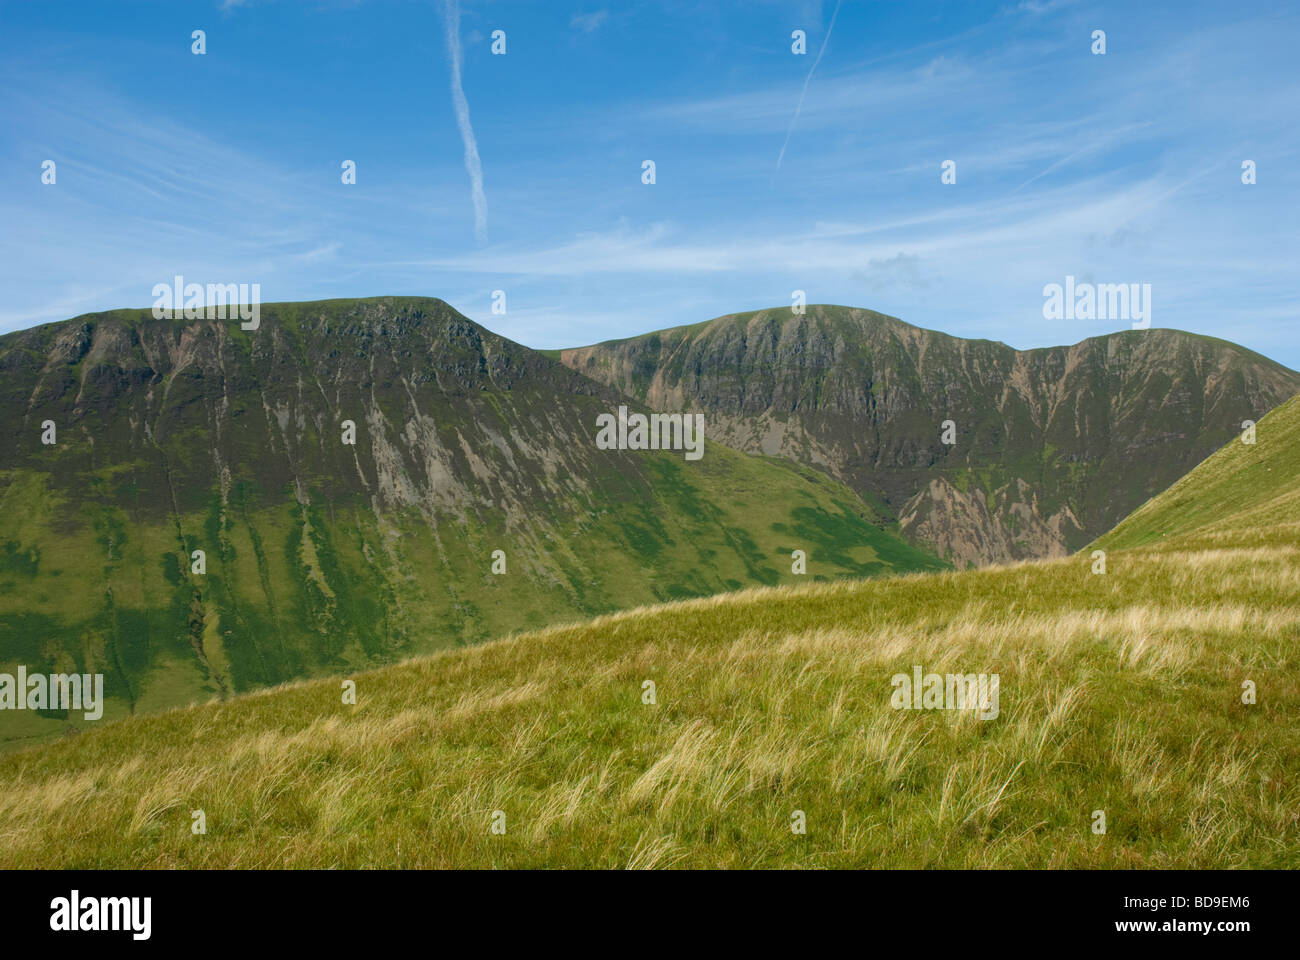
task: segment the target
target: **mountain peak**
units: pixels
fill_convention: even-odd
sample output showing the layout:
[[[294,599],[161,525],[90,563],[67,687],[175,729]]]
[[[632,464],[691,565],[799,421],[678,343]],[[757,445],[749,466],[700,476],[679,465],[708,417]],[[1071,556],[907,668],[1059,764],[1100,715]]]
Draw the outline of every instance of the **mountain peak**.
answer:
[[[1255,419],[1300,390],[1300,374],[1234,344],[1173,329],[1128,330],[1089,338],[1072,345],[1018,350],[1000,342],[958,338],[862,308],[817,304],[799,316],[786,307],[728,315],[705,322],[557,353],[563,364],[661,410],[702,409],[713,415],[724,443],[751,452],[780,456],[824,470],[868,499],[879,498],[914,541],[960,563],[984,563],[1062,554],[1085,544],[1224,443],[1248,419]],[[942,439],[946,423],[952,423],[953,443]]]

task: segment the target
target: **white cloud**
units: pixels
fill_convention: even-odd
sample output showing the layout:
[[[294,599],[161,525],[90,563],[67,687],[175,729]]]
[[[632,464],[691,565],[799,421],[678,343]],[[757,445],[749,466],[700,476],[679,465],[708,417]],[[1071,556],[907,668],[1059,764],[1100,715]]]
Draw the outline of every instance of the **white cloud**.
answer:
[[[479,244],[487,241],[487,205],[483,182],[482,166],[469,114],[469,109],[462,85],[462,63],[459,30],[459,0],[444,0],[443,8],[446,39],[451,65],[451,91],[458,124],[464,145],[464,164],[471,181],[471,192],[475,215],[475,234]]]
[[[818,53],[805,79],[797,106],[794,114],[787,129],[786,136],[779,154],[776,169],[779,171],[795,125],[798,120],[811,79],[824,54],[835,24],[842,0],[837,0],[836,7],[832,15],[831,21]]]
[[[580,30],[585,33],[591,33],[600,27],[608,18],[608,10],[602,9],[588,14],[579,14],[572,17],[570,21],[570,27]]]

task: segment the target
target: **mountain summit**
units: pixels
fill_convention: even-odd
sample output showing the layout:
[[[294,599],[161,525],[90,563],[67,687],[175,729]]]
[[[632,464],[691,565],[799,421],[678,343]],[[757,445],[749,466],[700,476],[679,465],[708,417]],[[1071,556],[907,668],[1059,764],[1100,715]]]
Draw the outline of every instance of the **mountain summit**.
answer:
[[[999,342],[955,338],[868,310],[812,304],[801,317],[784,308],[729,315],[706,322],[555,353],[564,364],[661,410],[698,409],[709,413],[716,439],[741,450],[777,456],[822,469],[895,518],[909,540],[960,565],[1064,555],[1101,535],[1148,498],[1167,487],[1242,429],[1243,420],[1255,420],[1300,390],[1300,374],[1232,343],[1169,329],[1119,332],[1067,346],[1019,351]]]

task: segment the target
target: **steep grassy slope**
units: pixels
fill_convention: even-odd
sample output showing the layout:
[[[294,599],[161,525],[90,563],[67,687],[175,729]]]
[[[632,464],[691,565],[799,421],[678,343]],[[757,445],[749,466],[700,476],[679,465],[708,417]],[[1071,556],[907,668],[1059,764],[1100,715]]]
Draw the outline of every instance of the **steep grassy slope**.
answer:
[[[1264,417],[1248,454],[1231,445],[1116,531],[1105,574],[1094,574],[1089,554],[991,569],[756,590],[616,614],[360,674],[356,706],[342,704],[338,680],[301,683],[215,704],[120,722],[53,746],[0,758],[0,866],[803,866],[1300,867],[1300,545],[1300,502],[1294,494],[1299,401]],[[891,709],[892,677],[918,666],[939,673],[997,673],[1001,679],[998,717],[981,721],[971,711]],[[207,834],[190,832],[196,809],[206,814]],[[1121,548],[1164,532],[1160,545]],[[797,810],[806,818],[806,835],[791,830]],[[1256,702],[1242,702],[1245,681],[1254,684]]]
[[[1143,505],[1117,527],[1099,539],[1095,546],[1112,550],[1147,545],[1162,549],[1186,549],[1192,546],[1231,546],[1248,530],[1250,541],[1293,546],[1300,544],[1300,528],[1295,521],[1300,513],[1300,396],[1277,408],[1256,425],[1253,444],[1245,442],[1246,432],[1162,494]]]
[[[681,452],[597,450],[595,418],[628,400],[530,350],[487,332],[436,299],[382,298],[264,306],[258,331],[220,320],[154,320],[147,311],[114,311],[0,337],[0,672],[104,672],[113,716],[181,705],[301,677],[351,670],[563,620],[664,600],[792,581],[790,552],[805,549],[811,578],[942,568],[941,562],[899,540],[852,492],[816,471],[740,454],[708,441],[703,460],[686,461]],[[0,744],[20,743],[77,725],[56,712],[0,713]],[[495,549],[505,551],[505,575],[492,573]],[[54,445],[41,443],[46,420],[57,429]],[[345,420],[355,424],[355,446],[343,443]],[[206,572],[194,573],[195,550],[205,552]]]
[[[705,410],[718,422],[718,440],[739,449],[777,455],[823,469],[869,499],[881,497],[908,537],[960,565],[1067,554],[1100,535],[1222,445],[1250,420],[1300,392],[1300,374],[1231,343],[1172,330],[1129,331],[1089,339],[1072,346],[1020,351],[992,341],[959,339],[866,310],[812,304],[801,317],[786,308],[746,313],[558,353],[564,364],[659,408]],[[942,443],[943,422],[955,424],[955,444]]]

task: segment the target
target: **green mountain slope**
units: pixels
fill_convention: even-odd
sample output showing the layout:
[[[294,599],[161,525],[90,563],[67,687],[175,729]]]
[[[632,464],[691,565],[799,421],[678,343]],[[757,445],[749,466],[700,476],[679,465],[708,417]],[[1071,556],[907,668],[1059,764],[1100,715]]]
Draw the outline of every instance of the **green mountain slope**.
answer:
[[[786,458],[823,469],[890,513],[910,540],[962,565],[1068,554],[1100,535],[1222,445],[1250,421],[1300,391],[1300,374],[1231,343],[1172,330],[1127,331],[1086,340],[1072,346],[1018,351],[999,342],[955,338],[867,310],[811,304],[803,317],[786,308],[738,314],[622,340],[558,352],[564,364],[663,410],[703,410],[718,422],[718,440],[736,448]],[[953,421],[955,444],[942,443],[944,421]]]
[[[748,591],[615,614],[359,674],[356,705],[341,703],[339,680],[311,681],[233,700],[114,723],[50,747],[0,756],[0,867],[534,867],[1300,867],[1300,699],[1296,457],[1300,402],[1292,401],[1260,421],[1256,446],[1231,445],[1115,531],[1105,574],[1094,573],[1090,554],[976,570]],[[893,709],[894,678],[917,668],[939,672],[999,676],[998,715],[984,721],[967,709]],[[1124,545],[1163,533],[1182,537],[1179,549]],[[200,809],[208,832],[190,829]]]
[[[735,452],[708,440],[704,459],[688,462],[681,452],[597,450],[595,417],[630,401],[545,357],[486,331],[436,299],[379,299],[264,305],[256,332],[224,320],[154,320],[147,311],[114,311],[0,336],[0,670],[104,672],[111,716],[184,704],[308,676],[391,662],[422,652],[644,603],[793,580],[791,551],[806,550],[810,579],[943,567],[938,560],[898,539],[852,492],[818,472]],[[63,729],[62,714],[0,713],[0,739],[17,743]],[[505,575],[492,573],[495,550],[504,551]],[[56,444],[42,444],[45,421],[54,422]],[[204,551],[206,572],[194,573],[194,551]],[[345,420],[355,426],[355,445],[344,444]]]
[[[1094,544],[1101,549],[1114,549],[1150,545],[1163,549],[1187,549],[1192,546],[1230,545],[1246,530],[1252,543],[1266,542],[1296,547],[1300,540],[1300,422],[1300,397],[1296,397],[1266,415],[1255,427],[1252,444],[1245,442],[1246,431],[1164,492],[1146,503]]]

